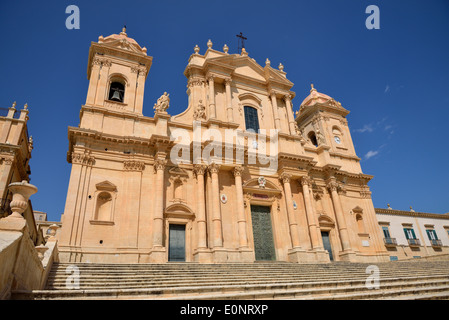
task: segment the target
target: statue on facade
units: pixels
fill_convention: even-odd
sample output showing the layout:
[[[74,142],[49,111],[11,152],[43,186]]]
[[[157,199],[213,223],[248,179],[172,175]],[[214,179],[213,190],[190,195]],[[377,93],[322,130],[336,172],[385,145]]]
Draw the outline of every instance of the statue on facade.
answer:
[[[169,106],[170,98],[169,99],[169,94],[166,93],[168,92],[164,92],[164,93],[157,101],[153,108],[156,112],[160,112],[165,113]]]
[[[205,120],[206,118],[206,111],[205,107],[202,103],[202,100],[199,100],[199,104],[197,106],[193,116],[195,120]]]

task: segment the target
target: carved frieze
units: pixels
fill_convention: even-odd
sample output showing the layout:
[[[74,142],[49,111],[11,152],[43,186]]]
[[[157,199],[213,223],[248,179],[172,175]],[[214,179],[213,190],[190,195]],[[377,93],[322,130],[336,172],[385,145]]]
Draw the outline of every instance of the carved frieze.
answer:
[[[143,161],[129,160],[123,162],[124,164],[124,170],[129,171],[143,171],[145,167],[145,165]]]
[[[79,164],[84,165],[91,166],[95,164],[95,158],[89,154],[77,152],[72,152],[71,159],[72,164]]]

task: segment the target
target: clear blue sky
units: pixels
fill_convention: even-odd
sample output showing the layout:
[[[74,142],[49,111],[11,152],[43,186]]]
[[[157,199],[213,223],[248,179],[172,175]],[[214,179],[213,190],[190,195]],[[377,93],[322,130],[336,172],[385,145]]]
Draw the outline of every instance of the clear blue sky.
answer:
[[[347,117],[357,153],[362,160],[363,173],[375,175],[370,183],[375,207],[385,207],[389,202],[394,209],[409,210],[440,213],[449,212],[449,142],[448,138],[449,104],[449,0],[412,1],[390,0],[247,1],[243,0],[217,1],[59,1],[0,1],[0,29],[3,33],[0,54],[0,107],[9,107],[15,100],[20,107],[27,102],[30,110],[29,131],[35,142],[31,163],[31,180],[40,190],[32,198],[34,209],[47,212],[49,220],[59,220],[64,208],[71,166],[65,161],[68,148],[67,126],[78,126],[80,108],[85,101],[88,83],[86,74],[89,45],[101,35],[106,36],[120,32],[123,24],[127,24],[127,33],[147,49],[154,61],[145,88],[144,115],[153,116],[153,104],[164,91],[170,92],[171,102],[169,112],[176,115],[187,107],[186,83],[183,71],[196,43],[205,52],[207,40],[211,39],[216,49],[221,49],[226,42],[232,54],[237,52],[237,34],[242,31],[247,37],[246,48],[250,56],[263,65],[267,57],[275,68],[282,63],[297,95],[293,102],[295,112],[309,92],[311,81],[319,91],[333,97],[352,113]],[[66,7],[72,3],[80,7],[80,30],[69,30],[65,28]],[[366,7],[373,4],[380,8],[380,30],[369,30],[365,27]]]

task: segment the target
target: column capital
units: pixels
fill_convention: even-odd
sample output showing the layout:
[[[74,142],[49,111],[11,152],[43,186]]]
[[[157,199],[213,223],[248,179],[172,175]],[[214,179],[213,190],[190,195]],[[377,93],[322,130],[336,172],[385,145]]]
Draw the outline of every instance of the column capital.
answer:
[[[291,94],[285,94],[283,97],[286,102],[291,102],[292,96]]]
[[[220,165],[219,165],[215,163],[211,163],[208,167],[208,171],[211,173],[218,173],[220,169]]]
[[[330,180],[329,182],[328,180],[326,187],[327,185],[327,188],[331,191],[338,191],[339,185],[335,180]]]
[[[197,177],[199,175],[204,175],[205,171],[206,173],[207,167],[206,165],[199,164],[195,164],[193,168],[193,171]]]
[[[226,77],[225,79],[224,77],[224,82],[226,86],[230,86],[232,82],[232,79],[230,77]]]
[[[288,173],[282,173],[279,177],[279,178],[282,182],[282,183],[286,184],[284,183],[290,183],[290,182],[292,175]]]
[[[164,170],[167,163],[167,160],[165,159],[155,159],[154,162],[154,169],[155,171]]]
[[[306,186],[304,185],[311,186],[312,184],[312,179],[308,176],[305,176],[301,177],[300,181],[302,186]]]
[[[240,176],[241,178],[244,169],[243,168],[242,166],[236,166],[236,168],[235,166],[233,170],[233,174],[236,178],[236,176]]]
[[[207,74],[209,75],[206,75],[206,80],[209,82],[213,82],[215,80],[216,76],[211,74]]]

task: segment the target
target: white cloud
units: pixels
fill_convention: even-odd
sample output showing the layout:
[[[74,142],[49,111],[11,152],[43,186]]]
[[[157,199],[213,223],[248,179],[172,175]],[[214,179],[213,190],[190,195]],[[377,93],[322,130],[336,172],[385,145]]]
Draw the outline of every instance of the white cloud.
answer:
[[[390,91],[390,87],[391,86],[387,85],[384,91],[384,93],[386,93]]]
[[[365,158],[367,160],[379,154],[379,153],[378,149],[377,151],[370,150],[370,151],[366,153]]]
[[[363,133],[366,132],[373,132],[374,130],[371,124],[365,124],[363,128],[361,129],[357,129],[353,131],[355,132]]]

